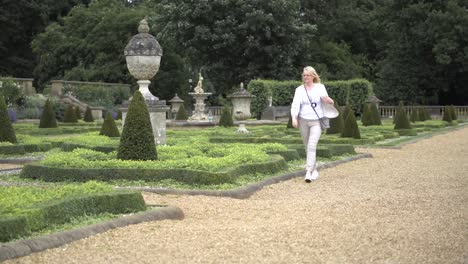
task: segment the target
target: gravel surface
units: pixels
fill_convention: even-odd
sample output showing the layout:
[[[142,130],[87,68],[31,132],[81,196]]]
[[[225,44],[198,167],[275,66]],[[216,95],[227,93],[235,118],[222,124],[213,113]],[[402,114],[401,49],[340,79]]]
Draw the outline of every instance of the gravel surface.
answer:
[[[167,204],[181,208],[186,216],[184,220],[167,220],[150,222],[119,228],[63,246],[5,262],[10,263],[419,263],[468,263],[468,127],[403,146],[401,149],[357,149],[372,154],[374,158],[362,159],[320,171],[320,179],[309,184],[298,178],[268,186],[245,200],[238,199],[202,196],[144,194],[148,204]]]

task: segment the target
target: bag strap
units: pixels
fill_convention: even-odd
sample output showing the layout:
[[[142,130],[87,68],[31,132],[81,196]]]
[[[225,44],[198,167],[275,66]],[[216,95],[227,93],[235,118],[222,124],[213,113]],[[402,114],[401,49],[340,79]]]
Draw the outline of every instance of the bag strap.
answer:
[[[322,119],[319,117],[317,112],[316,111],[315,107],[312,102],[308,94],[306,87],[304,86],[305,91],[310,104],[313,110],[317,116],[322,126],[325,127],[325,124],[324,124]]]

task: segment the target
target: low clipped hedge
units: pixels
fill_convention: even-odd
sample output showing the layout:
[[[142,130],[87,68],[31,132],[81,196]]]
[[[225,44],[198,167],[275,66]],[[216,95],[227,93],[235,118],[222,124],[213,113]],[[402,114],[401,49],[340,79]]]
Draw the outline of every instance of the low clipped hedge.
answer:
[[[298,144],[302,142],[302,140],[300,137],[294,138],[283,138],[261,137],[210,137],[209,140],[210,143],[271,143],[292,144]]]
[[[109,153],[113,151],[117,151],[118,147],[119,146],[87,146],[82,144],[70,143],[62,143],[61,146],[60,146],[63,151],[72,151],[75,149],[79,148],[83,148],[90,149],[106,153]]]
[[[338,156],[346,154],[356,154],[355,150],[353,145],[349,144],[328,144],[326,145],[318,145],[316,154],[318,158],[319,157],[329,158],[334,156]],[[305,148],[303,144],[299,144],[295,145],[289,145],[288,147],[295,149],[296,149],[302,159],[306,157],[306,153]]]
[[[43,143],[39,144],[23,144],[5,145],[1,145],[0,148],[0,154],[11,155],[21,155],[26,153],[37,152],[43,152],[52,149],[53,145],[50,143]]]
[[[19,177],[28,178],[39,179],[50,182],[72,181],[83,182],[90,180],[107,181],[115,180],[148,181],[157,181],[165,179],[173,179],[177,181],[189,184],[199,184],[206,185],[228,183],[232,183],[237,176],[258,172],[261,173],[275,173],[287,168],[287,164],[284,158],[278,155],[271,155],[271,160],[267,162],[238,165],[219,172],[214,172],[198,170],[182,169],[140,169],[118,168],[105,168],[99,169],[51,167],[37,164],[28,164],[24,166]]]
[[[118,214],[136,212],[147,209],[141,193],[133,191],[123,190],[109,193],[95,194],[89,194],[64,198],[59,200],[52,200],[32,206],[22,214],[17,216],[0,216],[0,241],[5,242],[18,237],[28,235],[33,231],[37,231],[51,225],[67,223],[72,219],[80,216],[94,214],[107,213]]]
[[[417,135],[417,131],[414,129],[395,129],[396,132],[401,136],[415,136]]]

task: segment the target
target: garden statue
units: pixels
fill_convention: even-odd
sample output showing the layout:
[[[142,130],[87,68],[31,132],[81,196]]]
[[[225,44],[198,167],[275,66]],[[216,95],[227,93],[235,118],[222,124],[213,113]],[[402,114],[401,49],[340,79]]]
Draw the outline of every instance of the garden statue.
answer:
[[[194,89],[195,93],[204,93],[204,91],[202,87],[203,78],[201,74],[201,71],[199,74],[199,79],[197,85]]]

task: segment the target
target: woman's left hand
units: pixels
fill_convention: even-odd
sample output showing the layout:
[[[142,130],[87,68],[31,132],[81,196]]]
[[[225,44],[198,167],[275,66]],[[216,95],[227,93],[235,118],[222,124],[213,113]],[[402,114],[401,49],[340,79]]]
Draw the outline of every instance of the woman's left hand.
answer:
[[[324,96],[320,98],[325,102],[329,104],[334,104],[333,98],[332,100],[329,96]]]

